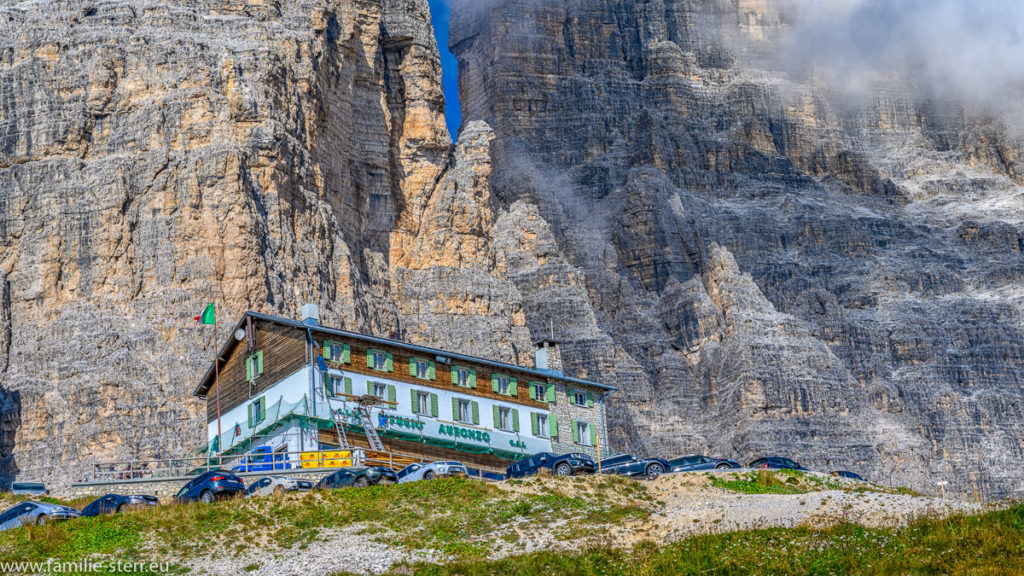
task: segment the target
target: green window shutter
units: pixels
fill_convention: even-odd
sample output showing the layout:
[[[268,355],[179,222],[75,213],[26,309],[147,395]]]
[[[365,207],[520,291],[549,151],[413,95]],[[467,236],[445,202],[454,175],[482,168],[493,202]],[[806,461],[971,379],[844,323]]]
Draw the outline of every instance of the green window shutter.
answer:
[[[410,358],[409,363],[409,375],[415,377],[416,375],[416,360],[412,358]]]
[[[393,355],[390,353],[386,353],[386,363],[385,370],[388,372],[394,372],[393,359]]]
[[[478,425],[480,424],[479,407],[479,403],[475,401],[471,402],[472,412],[472,418],[473,424]]]
[[[452,421],[459,421],[459,399],[453,396],[452,401]]]
[[[512,409],[511,412],[512,423],[512,427],[513,431],[518,432],[520,431],[519,422],[519,411],[515,409]]]
[[[492,391],[496,393],[498,393],[499,389],[498,382],[498,377],[496,374],[492,374]]]
[[[264,371],[263,358],[263,351],[261,350],[256,353],[257,361],[257,375],[262,375]]]
[[[509,395],[514,397],[517,396],[517,380],[514,378],[509,378]]]
[[[396,386],[392,385],[387,385],[387,398],[389,402],[397,402],[397,390]]]
[[[554,438],[558,437],[558,430],[557,419],[556,415],[552,413],[548,415],[549,423],[549,427],[550,437]]]
[[[547,402],[551,403],[555,402],[556,398],[555,395],[556,389],[554,384],[549,384],[546,389]]]
[[[253,404],[249,404],[248,409],[248,426],[251,430],[254,425],[254,415]]]
[[[246,367],[246,380],[249,381],[253,380],[253,362],[251,357],[246,359],[245,365]]]
[[[353,389],[353,385],[351,377],[344,377],[344,390],[346,395],[352,395]]]
[[[372,349],[368,349],[366,353],[366,359],[367,367],[373,369],[378,368],[374,364],[374,352]]]
[[[374,393],[374,383],[371,381],[367,381],[366,386],[366,395],[373,395]]]
[[[468,383],[470,388],[477,388],[476,375],[476,371],[472,369],[469,370]]]
[[[496,405],[492,406],[493,414],[493,428],[497,429],[500,428],[500,418],[499,407]]]
[[[436,418],[439,416],[438,398],[438,394],[430,394],[431,415]]]
[[[593,424],[588,425],[590,433],[590,446],[597,446],[597,427]]]
[[[531,412],[531,431],[534,436],[540,436],[540,429],[538,421],[538,413]]]
[[[578,430],[577,421],[573,419],[570,419],[570,426],[572,431],[573,443],[579,443],[580,441]]]
[[[416,390],[410,390],[410,394],[412,410],[413,414],[418,414],[419,407],[418,404],[418,394]]]
[[[261,397],[258,402],[258,416],[257,420],[262,422],[266,417],[266,397]]]
[[[536,393],[536,389],[537,383],[533,382],[530,382],[528,386],[529,390],[529,396],[531,400],[537,400]]]
[[[436,373],[435,362],[431,361],[428,364],[428,379],[432,381],[436,380]]]
[[[593,393],[588,391],[586,394],[587,400],[587,406],[591,408],[594,406],[594,397]]]
[[[324,392],[327,397],[333,397],[334,393],[332,380],[330,374],[326,372],[322,373],[323,378]]]
[[[575,390],[570,388],[566,390],[569,403],[571,404],[575,404]]]
[[[351,346],[348,344],[343,344],[342,354],[341,357],[341,361],[346,364],[351,364]]]

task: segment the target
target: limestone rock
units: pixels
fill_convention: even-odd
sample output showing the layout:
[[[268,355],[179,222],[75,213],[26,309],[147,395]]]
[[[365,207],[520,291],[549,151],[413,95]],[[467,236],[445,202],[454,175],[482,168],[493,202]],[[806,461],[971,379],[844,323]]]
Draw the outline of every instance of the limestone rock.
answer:
[[[532,228],[550,230],[541,258],[509,257],[508,273],[524,298],[527,325],[534,336],[554,331],[569,344],[563,358],[568,369],[622,387],[622,424],[613,426],[618,449],[650,453],[713,450],[748,461],[767,452],[782,453],[820,469],[855,468],[873,479],[933,490],[938,479],[951,481],[960,495],[1021,495],[1015,463],[1024,458],[1024,342],[1020,323],[1024,262],[1021,247],[1019,160],[1024,139],[995,119],[973,115],[956,103],[921,97],[892,82],[864,102],[847,102],[813,79],[793,79],[772,60],[786,22],[777,2],[583,0],[482,2],[457,0],[453,9],[451,46],[460,63],[460,92],[466,121],[485,120],[494,128],[492,194],[500,213],[535,206]],[[556,261],[562,272],[537,276]]]

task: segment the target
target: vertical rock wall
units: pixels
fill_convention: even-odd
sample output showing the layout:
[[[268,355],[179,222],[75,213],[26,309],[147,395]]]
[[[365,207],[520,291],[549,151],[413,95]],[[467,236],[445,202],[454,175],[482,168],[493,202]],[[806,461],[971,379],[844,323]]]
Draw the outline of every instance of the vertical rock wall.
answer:
[[[957,103],[920,97],[894,82],[860,103],[843,101],[819,83],[794,81],[773,63],[785,12],[771,0],[743,2],[584,0],[481,2],[459,0],[453,10],[451,45],[460,63],[460,90],[466,121],[485,120],[495,129],[493,193],[499,211],[536,231],[518,241],[508,272],[523,296],[526,324],[535,335],[555,326],[568,369],[622,387],[612,412],[616,448],[647,452],[714,451],[747,460],[770,452],[788,454],[819,469],[859,469],[873,479],[933,490],[937,479],[949,480],[966,496],[1021,494],[1014,462],[1024,457],[1024,352],[1021,317],[1024,258],[1017,239],[1021,237],[1019,159],[1024,141],[992,118],[973,116]]]

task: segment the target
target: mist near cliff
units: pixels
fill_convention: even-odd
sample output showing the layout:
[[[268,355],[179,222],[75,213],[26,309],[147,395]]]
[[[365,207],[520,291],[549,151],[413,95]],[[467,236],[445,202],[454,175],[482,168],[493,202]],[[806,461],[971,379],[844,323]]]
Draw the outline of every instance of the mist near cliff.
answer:
[[[973,113],[1001,115],[1018,124],[1024,123],[1017,115],[1024,110],[1024,4],[1010,0],[836,0],[826,2],[811,0],[780,0],[779,8],[783,19],[791,24],[777,45],[777,55],[792,72],[825,81],[843,95],[858,100],[870,99],[883,86],[901,86],[919,97],[956,101]]]

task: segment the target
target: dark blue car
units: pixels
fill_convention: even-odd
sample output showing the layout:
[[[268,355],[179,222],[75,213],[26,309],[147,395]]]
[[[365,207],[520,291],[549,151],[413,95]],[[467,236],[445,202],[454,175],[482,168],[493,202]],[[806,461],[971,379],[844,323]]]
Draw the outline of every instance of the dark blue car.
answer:
[[[547,470],[556,475],[567,476],[581,474],[593,474],[596,470],[596,465],[593,459],[588,455],[580,453],[572,453],[559,456],[549,452],[541,452],[509,466],[506,472],[506,478],[521,478],[539,473],[542,470]]]
[[[97,499],[91,503],[82,510],[82,515],[87,517],[97,516],[103,514],[111,514],[121,512],[125,510],[150,506],[156,506],[160,503],[155,496],[147,495],[128,495],[108,494]]]
[[[669,470],[668,462],[661,458],[651,458],[641,459],[628,454],[623,454],[604,459],[600,463],[599,468],[602,474],[615,474],[627,476],[638,476],[654,478]]]
[[[867,482],[864,478],[857,474],[849,471],[833,471],[830,475],[845,478],[861,482]]]
[[[211,503],[218,499],[230,498],[244,493],[245,487],[242,479],[225,470],[211,470],[200,475],[186,484],[174,498],[179,502],[192,502],[201,501],[205,503]]]
[[[787,458],[774,456],[759,459],[749,464],[748,468],[759,469],[786,469],[804,471],[808,471],[808,469],[803,467],[794,461]]]
[[[743,468],[738,462],[732,460],[726,459],[713,458],[702,455],[690,455],[672,459],[668,461],[668,471],[673,473],[678,472],[698,471],[707,470]]]

